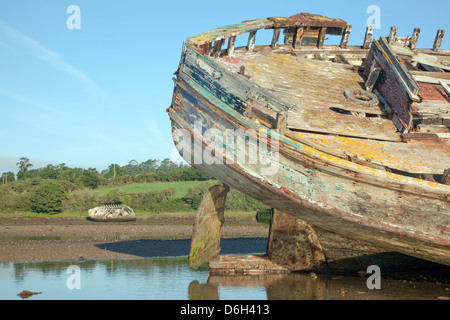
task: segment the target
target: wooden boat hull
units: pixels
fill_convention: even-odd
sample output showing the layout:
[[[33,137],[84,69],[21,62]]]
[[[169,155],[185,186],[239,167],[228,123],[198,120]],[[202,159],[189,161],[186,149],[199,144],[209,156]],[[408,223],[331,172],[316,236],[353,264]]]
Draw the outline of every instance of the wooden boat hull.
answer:
[[[369,168],[357,168],[361,166],[348,162],[347,165],[360,170],[352,170],[341,167],[338,163],[346,161],[325,154],[279,135],[280,150],[276,166],[277,175],[261,176],[259,164],[239,164],[193,163],[190,156],[184,159],[200,170],[211,175],[230,186],[272,207],[304,220],[309,223],[328,230],[357,239],[366,241],[390,250],[444,264],[450,265],[450,236],[447,228],[450,208],[447,198],[440,196],[438,188],[449,187],[403,177]],[[180,97],[168,111],[185,110],[185,112],[170,112],[174,130],[186,129],[192,139],[192,150],[200,143],[203,154],[208,144],[203,141],[195,142],[194,121],[201,121],[205,129],[215,129],[219,130],[255,128],[256,124],[245,118],[238,119],[224,113],[212,103],[195,96],[199,94],[194,88],[177,86],[175,96]],[[188,112],[193,106],[198,110],[194,113]],[[305,154],[306,149],[312,155]]]
[[[289,102],[268,92],[241,74],[233,73],[212,57],[199,49],[186,44],[178,70],[172,103],[168,110],[172,123],[174,141],[183,158],[191,165],[271,207],[303,220],[314,226],[393,251],[450,266],[450,186],[394,173],[350,161],[319,150],[288,137],[286,127],[286,112]],[[253,105],[258,108],[262,106],[274,112],[272,120],[277,130],[249,116],[248,107]],[[236,132],[245,132],[248,137],[236,143],[233,137]],[[213,49],[213,55],[219,55],[219,47]],[[260,148],[262,141],[266,148]]]

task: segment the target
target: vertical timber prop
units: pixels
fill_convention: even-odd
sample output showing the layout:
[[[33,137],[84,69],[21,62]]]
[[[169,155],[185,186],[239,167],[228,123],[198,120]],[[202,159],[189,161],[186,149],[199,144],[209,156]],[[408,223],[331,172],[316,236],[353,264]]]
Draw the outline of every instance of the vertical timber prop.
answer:
[[[319,241],[319,237],[311,226],[302,220],[289,215],[274,209],[267,251],[267,257],[274,263],[282,265],[292,271],[302,271],[320,269],[326,267],[326,260],[323,248]]]
[[[268,212],[258,212],[257,218],[258,222],[271,224],[266,255],[248,254],[227,254],[218,256],[209,262],[210,272],[211,275],[229,275],[287,273],[294,272],[318,270],[327,267],[326,257],[318,236],[312,227],[304,221],[274,209],[273,208],[268,218]]]
[[[200,205],[197,211],[191,243],[189,258],[189,266],[194,269],[216,257],[220,251],[220,243],[222,227],[224,220],[224,214],[226,199],[229,189],[228,185],[215,185],[208,190],[203,197]]]

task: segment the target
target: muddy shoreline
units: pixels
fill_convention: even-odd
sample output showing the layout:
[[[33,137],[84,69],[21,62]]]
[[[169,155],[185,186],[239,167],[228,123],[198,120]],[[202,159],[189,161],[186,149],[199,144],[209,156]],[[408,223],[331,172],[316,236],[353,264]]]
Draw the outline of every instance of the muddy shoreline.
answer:
[[[136,221],[130,222],[97,222],[91,221],[84,217],[61,218],[57,217],[4,217],[0,218],[0,263],[9,262],[23,262],[89,259],[128,259],[152,256],[163,256],[178,255],[186,250],[189,245],[194,221],[193,217],[171,218],[147,217],[138,217]],[[248,219],[229,219],[223,225],[223,238],[259,238],[262,242],[268,235],[268,226]],[[177,240],[168,247],[169,240]],[[184,251],[178,250],[183,247]],[[240,241],[241,245],[246,245]]]

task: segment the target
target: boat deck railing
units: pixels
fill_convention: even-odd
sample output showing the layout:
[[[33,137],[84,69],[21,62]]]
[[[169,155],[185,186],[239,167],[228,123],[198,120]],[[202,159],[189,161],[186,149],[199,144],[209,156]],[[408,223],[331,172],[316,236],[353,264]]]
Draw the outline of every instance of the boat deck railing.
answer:
[[[306,14],[301,14],[287,18],[279,17],[247,21],[237,24],[229,25],[210,30],[194,37],[188,38],[187,44],[194,47],[200,54],[216,57],[222,55],[229,56],[233,54],[235,50],[236,36],[244,34],[248,34],[248,38],[246,48],[249,52],[254,50],[256,35],[259,30],[270,29],[274,30],[271,42],[268,46],[275,50],[279,45],[279,40],[282,30],[284,35],[284,46],[291,47],[297,49],[304,47],[311,48],[315,47],[319,49],[323,47],[326,34],[341,36],[340,44],[337,47],[341,49],[347,49],[352,26],[347,24],[344,20],[327,18],[323,16]],[[419,38],[420,32],[420,28],[414,28],[412,36],[401,37],[397,37],[397,27],[392,26],[388,37],[389,44],[401,44],[415,50]],[[356,48],[369,49],[372,40],[373,25],[367,25],[363,43],[359,46],[352,46]],[[437,52],[441,45],[444,34],[444,30],[438,29],[432,48],[433,51]],[[226,50],[221,50],[227,39]]]

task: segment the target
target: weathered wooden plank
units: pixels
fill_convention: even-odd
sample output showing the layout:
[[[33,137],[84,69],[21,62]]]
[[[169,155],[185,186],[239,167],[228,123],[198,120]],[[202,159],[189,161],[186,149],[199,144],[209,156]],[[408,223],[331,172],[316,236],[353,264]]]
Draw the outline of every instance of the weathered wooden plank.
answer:
[[[212,42],[233,36],[235,36],[249,32],[273,27],[273,21],[265,19],[260,19],[258,20],[248,21],[237,24],[229,25],[217,28],[187,39],[186,44],[197,46]]]
[[[228,37],[227,54],[229,56],[233,55],[235,47],[236,36],[233,36],[229,38]]]
[[[415,49],[416,48],[420,33],[420,28],[414,28],[413,33],[411,39],[410,47],[411,49]]]
[[[413,70],[409,72],[415,77],[417,76],[432,77],[430,78],[445,79],[450,80],[450,73],[441,72],[441,73],[432,72],[420,71],[415,71]]]
[[[189,257],[189,266],[194,269],[216,257],[220,251],[220,247],[221,231],[224,220],[224,214],[226,198],[229,188],[228,186],[217,185],[210,188],[204,195],[197,211],[193,232]]]
[[[413,75],[413,78],[418,82],[422,82],[436,84],[440,84],[440,82],[443,82],[445,84],[450,84],[450,79],[441,79],[437,77],[424,76],[420,75]],[[444,73],[442,76],[446,76]]]
[[[210,54],[214,57],[218,57],[221,51],[222,46],[224,41],[224,39],[219,40],[215,41],[213,48],[212,54]]]
[[[370,25],[366,27],[366,31],[363,44],[362,46],[364,49],[368,49],[370,46],[372,36],[373,32],[373,27],[374,26]]]
[[[384,57],[389,64],[388,65],[394,72],[399,78],[398,81],[405,86],[408,94],[413,101],[420,101],[419,97],[417,96],[420,90],[418,85],[412,78],[411,80],[411,75],[404,65],[399,63],[395,55],[392,51],[385,37],[380,37],[380,39],[375,41],[377,47],[383,55],[378,55],[378,58]]]
[[[388,40],[389,43],[392,44],[396,42],[396,38],[397,30],[398,30],[396,26],[391,26],[389,35]]]
[[[272,50],[273,49],[277,47],[278,47],[279,37],[280,36],[281,28],[274,28],[273,31],[273,35],[271,43]]]
[[[437,30],[436,36],[434,41],[432,50],[434,51],[438,51],[441,45],[444,34],[444,30],[440,29],[441,30]]]
[[[441,62],[440,59],[444,60],[444,58],[447,63],[450,63],[450,58],[445,59],[445,58],[444,57],[440,57],[428,55],[423,53],[418,53],[412,57],[411,61],[417,63],[419,63],[423,65],[426,65],[450,71],[450,65],[446,65]],[[426,70],[432,72],[437,71],[433,69],[434,70]]]
[[[441,125],[435,124],[421,124],[417,125],[418,132],[431,132],[446,133],[450,132],[450,128],[444,125],[440,124]]]
[[[255,101],[264,106],[277,112],[285,110],[294,107],[292,103],[274,95],[263,87],[257,86],[246,78],[236,73],[233,73],[222,66],[216,61],[208,57],[203,56],[188,46],[186,46],[185,57],[184,55],[185,62],[180,70],[185,73],[206,90],[210,92],[240,113],[244,115],[247,100]]]
[[[378,78],[381,73],[381,68],[376,66],[372,66],[370,71],[369,74],[365,83],[366,90],[371,91],[375,85]]]
[[[411,76],[408,70],[406,70],[405,66],[399,63],[395,55],[390,48],[386,38],[382,37],[378,40],[374,40],[373,44],[366,59],[365,72],[367,77],[374,60],[383,70],[383,80],[376,87],[392,110],[391,115],[391,119],[401,133],[407,132],[412,124],[411,101],[420,101],[419,96],[420,88],[416,81]]]
[[[302,39],[304,34],[304,27],[303,27],[296,28],[296,31],[293,43],[293,47],[295,48],[299,48],[300,47],[302,43]]]
[[[441,174],[448,168],[450,168],[450,157],[446,156],[450,153],[450,143],[442,142],[435,144],[424,143],[420,141],[411,141],[407,143],[384,141],[378,141],[353,137],[345,137],[334,135],[325,135],[314,133],[289,131],[286,136],[306,144],[316,149],[339,157],[345,159],[349,156],[366,162],[410,173]]]
[[[450,99],[450,88],[443,80],[439,80],[439,83],[443,88],[447,94]],[[450,105],[449,103],[449,107],[450,109]]]
[[[253,30],[249,32],[248,44],[247,45],[247,51],[253,51],[255,44],[257,30]]]
[[[340,44],[340,46],[342,49],[346,49],[347,47],[348,42],[352,27],[351,25],[347,25],[343,32]]]
[[[330,110],[318,108],[304,108],[300,111],[296,112],[292,111],[288,112],[288,117],[287,128],[295,130],[299,130],[313,132],[329,133],[344,136],[361,137],[379,140],[394,141],[399,141],[401,140],[393,126],[391,121],[379,118],[369,118],[365,117],[361,118],[357,116],[337,113]]]
[[[326,31],[327,28],[325,27],[321,27],[319,33],[318,40],[317,44],[318,48],[322,48],[323,46],[324,41],[325,37]]]

